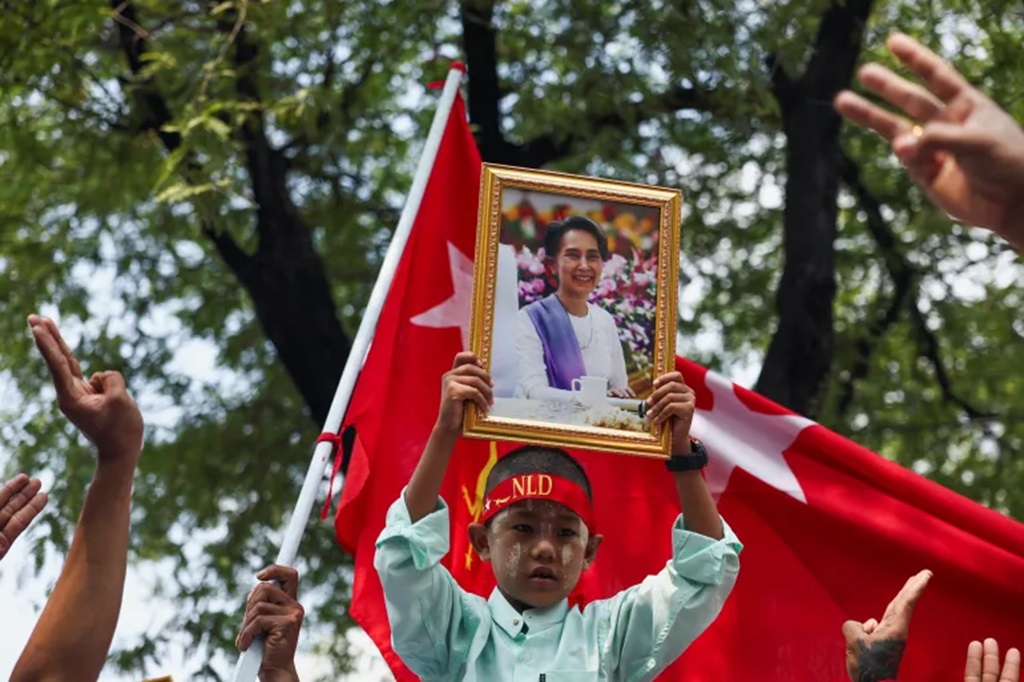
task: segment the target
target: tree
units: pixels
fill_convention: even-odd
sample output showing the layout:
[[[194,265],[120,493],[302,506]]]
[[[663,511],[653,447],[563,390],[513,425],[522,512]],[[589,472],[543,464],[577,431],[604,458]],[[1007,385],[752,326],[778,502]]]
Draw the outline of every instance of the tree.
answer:
[[[168,592],[184,606],[163,633],[184,630],[197,646],[216,650],[231,641],[241,606],[231,598],[273,554],[282,517],[289,511],[400,205],[434,101],[422,84],[441,75],[452,57],[467,60],[469,110],[484,159],[683,187],[688,210],[683,237],[684,287],[693,305],[681,311],[682,352],[726,372],[760,366],[759,391],[998,509],[1020,516],[1024,401],[1016,378],[1024,367],[1021,269],[996,241],[950,224],[925,205],[877,139],[841,128],[829,100],[849,82],[862,52],[877,57],[882,35],[896,27],[928,37],[1003,102],[1020,76],[1019,17],[1014,4],[944,1],[924,8],[904,0],[781,2],[764,7],[713,0],[689,2],[471,0],[398,4],[364,0],[294,4],[246,1],[165,3],[125,0],[56,3],[4,2],[0,75],[0,288],[11,313],[0,320],[10,350],[0,360],[0,376],[13,387],[0,435],[24,467],[62,472],[52,490],[64,514],[46,529],[46,540],[61,548],[88,473],[86,450],[51,417],[43,375],[22,329],[23,313],[49,306],[80,327],[82,356],[98,366],[116,360],[155,417],[136,492],[135,562],[166,561],[176,568]],[[345,665],[347,565],[327,526],[312,522],[303,545],[305,585],[314,585],[316,637]],[[171,642],[160,632],[117,656],[124,665],[157,661]],[[189,354],[216,347],[203,378],[182,370],[202,363]],[[196,673],[213,679],[225,669],[215,663]]]

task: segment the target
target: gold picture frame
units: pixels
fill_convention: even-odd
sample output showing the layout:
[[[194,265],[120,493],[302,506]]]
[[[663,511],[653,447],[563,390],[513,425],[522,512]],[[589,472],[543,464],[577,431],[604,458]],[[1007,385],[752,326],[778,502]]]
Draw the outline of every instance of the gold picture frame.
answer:
[[[597,450],[668,459],[672,434],[643,418],[643,402],[655,377],[674,369],[677,305],[679,234],[683,193],[679,190],[538,170],[483,164],[475,260],[470,346],[495,380],[495,405],[485,414],[469,402],[462,432],[468,437],[505,440]],[[549,241],[557,255],[549,259],[541,244],[550,231]],[[581,216],[599,230],[579,229]],[[581,325],[589,319],[591,327],[585,344]],[[607,370],[583,377],[595,364]],[[574,369],[577,378],[565,386]]]

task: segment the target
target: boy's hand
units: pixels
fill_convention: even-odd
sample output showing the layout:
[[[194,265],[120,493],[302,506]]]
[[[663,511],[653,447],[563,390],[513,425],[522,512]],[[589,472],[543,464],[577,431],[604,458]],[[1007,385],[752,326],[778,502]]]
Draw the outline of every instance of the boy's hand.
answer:
[[[920,184],[934,204],[957,219],[998,232],[1019,250],[1024,247],[1024,132],[1010,116],[991,100],[967,82],[961,74],[930,50],[908,36],[895,34],[887,42],[890,51],[922,80],[925,87],[910,82],[878,64],[867,64],[859,71],[859,79],[863,85],[902,111],[907,117],[887,111],[848,91],[840,92],[835,101],[836,109],[852,122],[873,129],[887,140],[914,180]]]
[[[57,394],[59,408],[72,423],[97,447],[100,462],[129,461],[134,465],[141,451],[143,436],[143,420],[137,405],[127,392],[125,382],[120,373],[111,371],[98,372],[85,380],[78,362],[62,338],[56,325],[52,320],[33,315],[27,318],[36,344],[50,371]]]
[[[46,493],[40,492],[41,482],[37,479],[30,479],[26,474],[20,474],[0,487],[0,560],[4,557],[13,543],[45,506],[48,499]]]
[[[444,374],[442,381],[442,397],[437,422],[437,428],[449,433],[458,433],[462,427],[465,403],[472,400],[482,412],[486,413],[493,402],[492,388],[493,384],[489,374],[474,354],[467,351],[456,354],[452,370]]]
[[[242,629],[236,639],[236,647],[244,652],[258,635],[265,634],[263,658],[260,669],[260,680],[297,680],[294,659],[304,613],[303,607],[297,600],[297,589],[298,575],[295,569],[274,564],[256,575],[259,580],[278,582],[264,582],[256,586],[248,597]]]
[[[910,621],[914,606],[926,587],[932,575],[931,571],[924,570],[909,579],[887,608],[880,621],[870,619],[863,623],[851,620],[844,623],[842,629],[846,642],[846,662],[850,681],[896,679],[908,635]]]
[[[662,424],[671,419],[672,437],[672,453],[680,455],[687,454],[691,451],[689,436],[696,404],[696,397],[693,391],[686,385],[681,373],[676,371],[658,377],[654,382],[655,389],[647,401],[649,407],[647,414],[654,424]]]

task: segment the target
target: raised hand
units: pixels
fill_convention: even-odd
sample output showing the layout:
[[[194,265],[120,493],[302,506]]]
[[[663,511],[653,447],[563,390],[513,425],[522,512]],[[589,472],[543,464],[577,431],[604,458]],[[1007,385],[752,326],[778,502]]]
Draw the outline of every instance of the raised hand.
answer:
[[[30,479],[26,474],[20,474],[0,487],[0,560],[4,557],[13,543],[45,506],[48,499],[46,493],[41,492],[41,482],[37,479]]]
[[[449,433],[459,432],[462,427],[465,403],[470,400],[485,414],[493,402],[493,382],[489,374],[474,354],[469,352],[461,352],[455,356],[453,368],[442,376],[442,395],[437,422],[437,427]]]
[[[117,372],[102,372],[85,379],[79,365],[53,322],[32,314],[27,321],[51,375],[61,411],[98,449],[97,463],[62,570],[47,603],[10,677],[16,682],[31,680],[98,680],[116,628],[122,602],[126,569],[133,479],[142,444],[143,424],[139,409],[126,390],[124,379]],[[89,627],[69,627],[69,623],[86,623]]]
[[[868,89],[886,99],[906,116],[901,116],[887,111],[848,90],[836,97],[836,109],[851,121],[874,130],[887,139],[913,179],[922,185],[933,203],[957,219],[996,231],[1019,251],[1024,249],[1024,133],[1013,119],[932,51],[909,37],[897,33],[887,41],[890,49],[928,88],[911,83],[876,63],[869,63],[860,70],[859,80]]]
[[[65,416],[98,448],[100,462],[127,460],[134,466],[141,451],[143,436],[143,420],[137,405],[127,392],[125,382],[120,373],[111,371],[98,372],[86,380],[77,360],[61,336],[56,324],[47,318],[31,315],[28,320],[35,342],[49,369],[57,394],[58,406]]]
[[[880,621],[870,619],[863,623],[851,620],[844,623],[842,629],[846,642],[846,661],[849,677],[854,682],[874,682],[880,680],[896,679],[908,635],[909,626],[914,606],[926,587],[932,575],[931,571],[924,570],[908,580],[886,609]]]
[[[1020,251],[1024,249],[1024,132],[1005,111],[966,81],[962,75],[931,51],[907,36],[896,33],[886,42],[891,52],[923,81],[926,87],[910,82],[878,64],[866,64],[859,72],[859,82],[901,111],[903,115],[888,111],[849,91],[840,92],[835,103],[838,111],[853,122],[873,129],[890,142],[898,157],[936,205],[957,219],[996,231]]]
[[[303,608],[297,600],[298,574],[294,569],[274,564],[257,574],[257,578],[264,581],[255,587],[248,597],[243,624],[235,645],[244,652],[256,637],[265,635],[263,657],[260,669],[260,679],[265,682],[269,680],[299,680],[293,663],[304,614]]]
[[[647,400],[648,406],[647,415],[654,424],[663,424],[671,419],[672,437],[672,453],[677,454],[685,454],[690,452],[690,444],[689,437],[696,404],[696,397],[693,391],[686,385],[681,373],[676,371],[658,377],[654,382],[654,390]]]
[[[982,642],[975,641],[970,643],[968,651],[964,675],[964,682],[1019,682],[1021,669],[1021,655],[1018,649],[1012,648],[1007,652],[1004,664],[1001,672],[999,665],[999,650],[996,640],[989,638]]]

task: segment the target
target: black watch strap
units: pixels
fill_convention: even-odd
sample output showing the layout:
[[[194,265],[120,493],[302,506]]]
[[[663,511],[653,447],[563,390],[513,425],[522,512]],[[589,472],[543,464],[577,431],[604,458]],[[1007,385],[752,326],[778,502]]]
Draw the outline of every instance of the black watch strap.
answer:
[[[696,471],[705,468],[708,464],[708,454],[704,445],[697,439],[691,438],[691,453],[686,455],[672,455],[665,463],[669,471],[676,472]]]

